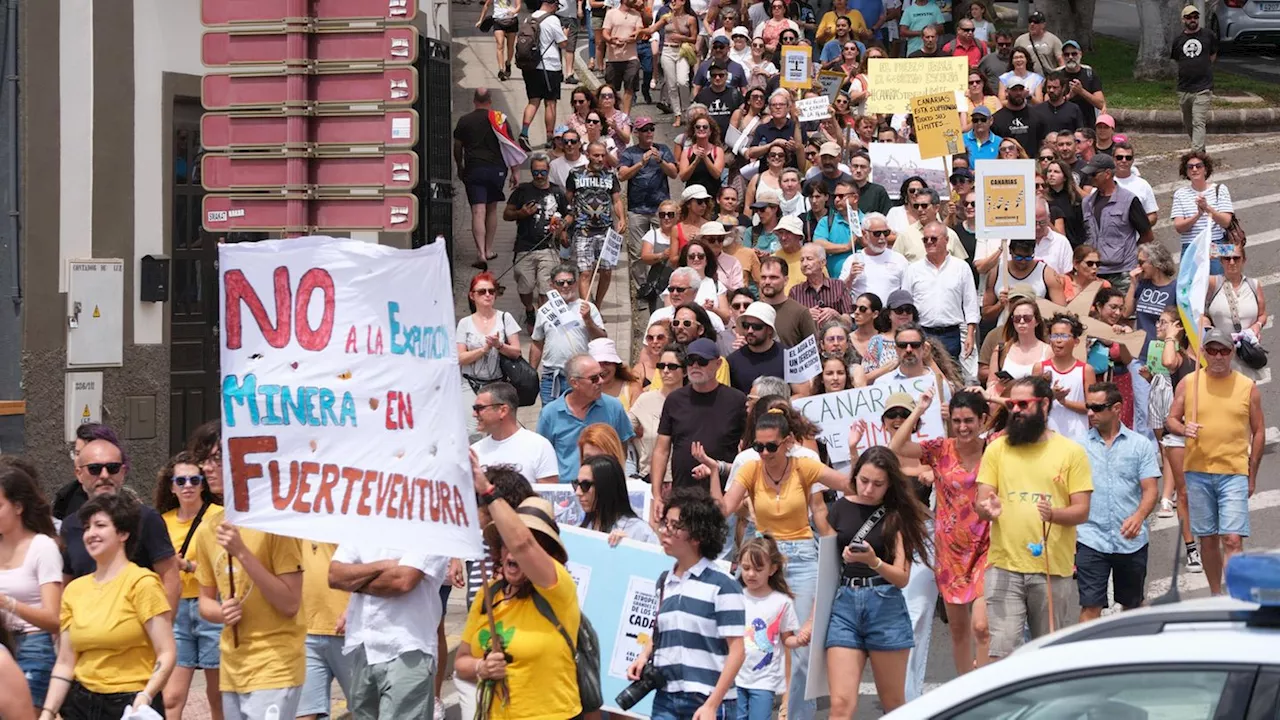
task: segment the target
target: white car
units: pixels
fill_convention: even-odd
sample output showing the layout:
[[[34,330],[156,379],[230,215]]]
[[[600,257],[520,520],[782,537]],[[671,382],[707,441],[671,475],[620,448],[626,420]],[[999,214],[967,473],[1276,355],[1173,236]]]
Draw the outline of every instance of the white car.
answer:
[[[1209,598],[1143,608],[1064,629],[1023,646],[1003,660],[961,676],[885,716],[897,720],[923,718],[946,720],[1275,720],[1280,719],[1280,554],[1239,555],[1228,565],[1227,586],[1232,597]]]

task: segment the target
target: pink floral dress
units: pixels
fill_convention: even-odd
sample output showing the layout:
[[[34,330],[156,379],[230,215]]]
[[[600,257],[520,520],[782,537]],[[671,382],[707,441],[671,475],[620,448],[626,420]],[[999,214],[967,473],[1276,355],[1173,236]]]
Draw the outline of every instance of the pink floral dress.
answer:
[[[938,588],[944,601],[953,604],[966,604],[982,596],[989,543],[989,523],[979,517],[976,510],[977,492],[977,468],[970,470],[964,468],[956,451],[955,439],[943,438],[922,442],[920,464],[931,466],[935,475],[934,487],[937,494],[935,516],[935,543],[936,547],[935,572]]]

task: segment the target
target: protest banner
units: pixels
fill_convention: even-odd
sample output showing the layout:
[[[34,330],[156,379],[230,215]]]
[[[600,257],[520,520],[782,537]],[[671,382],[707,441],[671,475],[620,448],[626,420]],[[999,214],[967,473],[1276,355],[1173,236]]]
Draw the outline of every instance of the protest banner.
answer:
[[[827,98],[833,102],[846,78],[845,73],[829,70],[820,70],[817,77],[817,82],[823,93]]]
[[[450,557],[476,557],[482,549],[471,477],[454,332],[452,281],[443,243],[411,250],[329,237],[304,238],[220,245],[222,446],[228,518],[234,524],[291,537],[327,542],[352,542],[405,550],[430,547]]]
[[[872,170],[872,180],[884,187],[892,199],[898,199],[902,183],[910,176],[919,176],[932,188],[948,188],[949,169],[943,158],[921,159],[919,145],[912,143],[888,143],[874,142],[869,145],[869,153]]]
[[[612,266],[618,263],[624,240],[623,235],[612,228],[608,228],[606,237],[597,265],[597,270],[600,265]]]
[[[580,526],[585,516],[584,512],[571,485],[567,483],[555,484],[535,483],[532,487],[545,499],[552,503],[557,523],[563,526]],[[629,502],[637,517],[648,520],[652,498],[651,485],[639,480],[627,480],[627,489]]]
[[[812,700],[829,695],[825,643],[836,593],[840,586],[842,571],[841,549],[838,545],[836,536],[825,536],[818,539],[818,572],[815,594],[815,607],[812,619],[812,640],[809,658],[809,673],[806,680],[805,699]]]
[[[831,100],[825,94],[810,98],[804,98],[796,101],[799,122],[819,121],[830,117]]]
[[[821,373],[821,363],[818,345],[813,335],[809,335],[797,345],[785,349],[784,380],[790,384],[805,382],[811,380]]]
[[[782,46],[780,51],[781,59],[779,66],[781,70],[779,86],[790,89],[800,89],[810,87],[812,83],[811,62],[812,49],[806,46]]]
[[[556,290],[552,289],[547,292],[547,301],[538,311],[544,318],[547,324],[557,328],[567,328],[576,325],[579,321],[579,316],[571,310],[567,301]]]
[[[975,177],[977,193],[977,215],[975,223],[977,237],[981,239],[1037,239],[1035,223],[1035,197],[1034,192],[1035,160],[985,160],[975,165]]]
[[[868,72],[869,96],[866,107],[866,113],[910,113],[910,101],[912,97],[947,92],[960,97],[965,93],[969,68],[967,57],[955,57],[899,59],[875,58],[869,59]]]
[[[918,400],[925,390],[933,388],[936,397],[922,417],[920,431],[913,436],[916,441],[944,437],[944,430],[940,409],[943,402],[950,399],[937,397],[937,383],[934,375],[929,373],[917,378],[897,379],[887,375],[869,386],[797,399],[792,405],[819,427],[819,439],[825,442],[832,462],[844,462],[850,460],[848,449],[848,430],[855,421],[866,421],[867,431],[858,447],[859,453],[874,445],[888,445],[892,435],[884,428],[881,418],[888,397],[895,392],[906,392]]]
[[[920,156],[924,159],[937,158],[965,152],[956,100],[953,92],[944,92],[917,96],[911,99],[911,108]]]

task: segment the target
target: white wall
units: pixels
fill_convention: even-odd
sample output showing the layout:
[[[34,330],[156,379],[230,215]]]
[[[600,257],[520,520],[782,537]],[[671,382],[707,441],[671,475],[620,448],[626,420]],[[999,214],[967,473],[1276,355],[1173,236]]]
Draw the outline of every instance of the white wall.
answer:
[[[59,0],[59,129],[60,145],[59,164],[60,176],[59,199],[59,292],[68,292],[68,260],[92,257],[93,141],[93,28],[92,21],[94,0]]]

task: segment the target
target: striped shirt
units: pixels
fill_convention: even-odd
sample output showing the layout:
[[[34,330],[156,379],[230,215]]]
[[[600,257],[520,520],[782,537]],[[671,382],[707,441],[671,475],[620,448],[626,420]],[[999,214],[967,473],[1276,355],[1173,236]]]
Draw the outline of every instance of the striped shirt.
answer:
[[[661,670],[667,681],[663,692],[672,693],[686,692],[709,697],[718,683],[728,657],[728,638],[744,636],[745,613],[742,589],[737,581],[714,567],[710,560],[703,558],[681,577],[673,572],[667,574],[659,613],[657,643],[653,665]],[[736,700],[736,690],[731,686],[724,700]]]
[[[1196,204],[1197,197],[1203,195],[1214,210],[1225,213],[1233,213],[1233,203],[1227,186],[1215,183],[1203,193],[1199,193],[1189,186],[1178,188],[1173,196],[1170,220],[1197,216],[1198,211]],[[1199,218],[1190,230],[1181,234],[1181,242],[1184,247],[1201,234],[1209,224],[1213,224],[1211,242],[1221,242],[1226,230],[1220,226],[1206,213]]]
[[[816,290],[807,280],[793,286],[789,293],[790,298],[809,309],[820,308],[830,308],[842,315],[852,315],[852,298],[844,282],[838,279],[824,278],[822,283]]]

